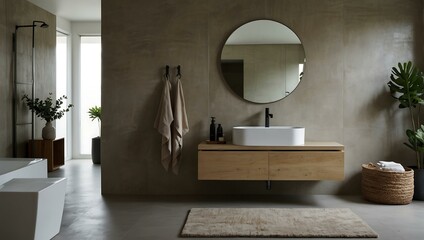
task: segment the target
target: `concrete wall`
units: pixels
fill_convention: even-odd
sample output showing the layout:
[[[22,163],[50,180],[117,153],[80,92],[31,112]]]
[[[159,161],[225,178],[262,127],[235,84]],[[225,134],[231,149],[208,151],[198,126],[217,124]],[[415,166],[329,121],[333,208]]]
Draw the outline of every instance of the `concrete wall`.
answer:
[[[11,106],[9,88],[9,82],[7,78],[9,71],[7,67],[7,40],[11,41],[7,34],[6,11],[6,0],[0,0],[0,65],[0,125],[0,129],[2,129],[0,132],[0,156],[5,156],[11,153],[11,128],[10,130],[11,122]]]
[[[391,67],[401,61],[411,60],[423,67],[422,37],[423,21],[423,2],[419,0],[336,0],[320,1],[296,0],[201,0],[123,1],[103,0],[102,5],[103,75],[102,90],[102,192],[116,194],[359,194],[361,163],[389,159],[411,164],[412,154],[402,143],[404,139],[404,128],[408,123],[405,111],[399,110],[389,95],[386,87]],[[266,191],[264,182],[238,181],[197,181],[197,144],[208,137],[209,116],[216,116],[218,124],[222,122],[227,140],[231,135],[231,127],[238,125],[263,125],[264,107],[269,107],[274,115],[271,125],[300,125],[306,127],[306,139],[310,141],[335,141],[345,144],[345,171],[346,177],[345,181],[274,182],[271,191]],[[241,24],[255,19],[271,19],[286,24],[302,39],[307,59],[303,80],[296,90],[284,100],[270,104],[254,104],[246,102],[233,94],[219,73],[219,56],[226,37]],[[183,162],[178,176],[165,172],[160,163],[161,137],[153,127],[162,89],[161,77],[166,64],[173,66],[182,65],[183,83],[190,130],[184,139]]]
[[[1,93],[0,107],[1,111],[0,118],[0,156],[12,156],[12,131],[13,127],[12,120],[12,102],[13,60],[12,37],[16,25],[31,25],[34,20],[44,21],[50,25],[47,29],[36,28],[35,33],[36,65],[35,69],[36,89],[36,97],[43,98],[47,97],[49,92],[55,93],[55,73],[56,19],[54,15],[43,10],[24,0],[0,0],[0,36],[1,40],[0,47],[0,65],[1,69],[0,78]],[[19,82],[31,83],[32,49],[32,27],[27,28],[19,28],[17,35],[17,77]],[[17,129],[17,136],[19,156],[25,156],[26,152],[26,144],[31,135],[31,125],[20,125]],[[25,123],[30,121],[30,112],[19,98],[18,123]],[[35,138],[41,138],[41,130],[45,123],[38,118],[35,123]],[[18,91],[19,97],[26,93],[31,94],[31,86],[20,84]]]

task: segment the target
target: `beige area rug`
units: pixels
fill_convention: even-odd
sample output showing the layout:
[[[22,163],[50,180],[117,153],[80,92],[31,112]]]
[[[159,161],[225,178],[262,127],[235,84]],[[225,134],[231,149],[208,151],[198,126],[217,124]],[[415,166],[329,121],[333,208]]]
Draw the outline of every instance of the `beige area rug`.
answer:
[[[299,237],[308,238],[312,237],[323,238],[377,238],[378,234],[374,231],[360,218],[349,209],[345,208],[193,208],[190,211],[181,234],[182,237],[293,237]]]

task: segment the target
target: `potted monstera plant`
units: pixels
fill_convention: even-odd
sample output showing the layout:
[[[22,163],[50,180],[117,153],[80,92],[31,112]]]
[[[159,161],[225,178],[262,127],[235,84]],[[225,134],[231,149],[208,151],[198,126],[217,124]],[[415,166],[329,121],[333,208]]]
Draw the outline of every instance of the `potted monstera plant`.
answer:
[[[55,129],[52,125],[52,121],[62,118],[66,112],[68,112],[74,105],[70,104],[66,107],[62,109],[62,105],[67,97],[64,95],[56,100],[54,102],[51,96],[53,94],[49,92],[49,96],[45,100],[41,100],[38,98],[33,99],[28,97],[28,95],[23,95],[22,99],[26,104],[30,110],[36,114],[36,116],[41,118],[45,120],[46,124],[42,131],[42,138],[48,140],[54,140],[56,137],[56,133]]]
[[[101,141],[100,135],[101,131],[100,127],[101,119],[101,107],[95,106],[90,108],[89,109],[88,114],[92,121],[97,120],[99,127],[99,136],[92,138],[92,160],[94,164],[100,164],[101,162],[101,154],[100,156],[101,150],[100,148],[101,144],[100,145]]]
[[[414,199],[419,200],[424,200],[424,126],[420,120],[420,111],[421,107],[424,103],[424,73],[411,63],[412,62],[402,63],[404,64],[399,63],[397,67],[393,67],[388,85],[392,96],[399,101],[399,108],[409,110],[409,113],[411,121],[411,128],[405,131],[409,142],[403,143],[414,151],[417,165],[414,169]]]

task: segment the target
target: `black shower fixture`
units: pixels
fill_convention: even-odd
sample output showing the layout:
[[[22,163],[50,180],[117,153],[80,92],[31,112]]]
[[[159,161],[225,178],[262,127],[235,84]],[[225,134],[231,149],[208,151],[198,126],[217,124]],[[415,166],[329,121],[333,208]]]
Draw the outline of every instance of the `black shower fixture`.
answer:
[[[32,22],[35,24],[36,23],[41,23],[40,27],[43,28],[47,28],[50,26],[48,24],[42,21],[36,21]]]
[[[33,102],[36,94],[35,91],[36,80],[35,77],[35,28],[38,27],[43,28],[47,28],[50,26],[46,22],[42,21],[34,20],[31,25],[15,25],[15,31],[13,34],[13,41],[14,63],[13,92],[13,135],[13,156],[17,158],[17,131],[16,127],[18,123],[17,122],[17,111],[16,107],[18,102],[17,95],[18,97],[17,88],[17,84],[28,84],[18,81],[17,76],[17,34],[19,28],[32,28],[32,74],[31,83],[32,87],[31,92],[32,98],[31,96]],[[35,119],[35,115],[32,110],[31,125],[31,139],[34,140],[35,130],[34,125]]]
[[[42,21],[34,20],[36,21],[33,21],[32,25],[16,25],[15,30],[17,30],[19,28],[29,27],[33,27],[33,28],[38,26],[42,28],[48,28],[49,26],[46,22]]]

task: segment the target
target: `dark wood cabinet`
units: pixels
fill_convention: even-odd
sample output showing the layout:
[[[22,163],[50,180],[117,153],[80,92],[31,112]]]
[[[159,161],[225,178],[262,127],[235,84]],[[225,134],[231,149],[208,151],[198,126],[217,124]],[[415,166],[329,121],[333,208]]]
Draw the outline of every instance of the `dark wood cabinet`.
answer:
[[[51,140],[30,140],[28,144],[28,149],[29,157],[39,158],[43,158],[47,159],[48,163],[48,172],[54,171],[64,165],[64,160],[65,156],[64,155],[65,151],[64,146],[64,137],[59,139]]]

